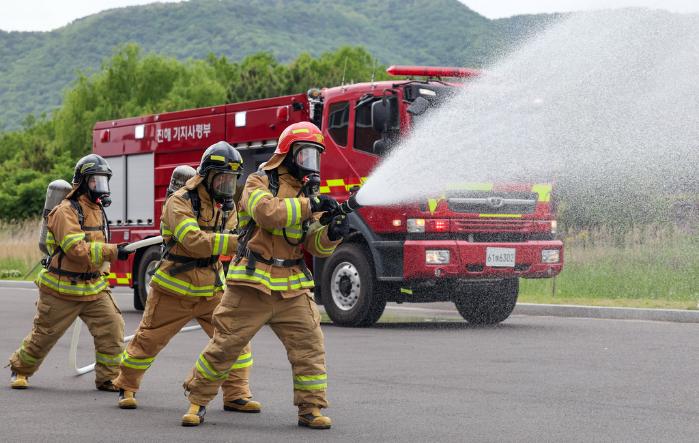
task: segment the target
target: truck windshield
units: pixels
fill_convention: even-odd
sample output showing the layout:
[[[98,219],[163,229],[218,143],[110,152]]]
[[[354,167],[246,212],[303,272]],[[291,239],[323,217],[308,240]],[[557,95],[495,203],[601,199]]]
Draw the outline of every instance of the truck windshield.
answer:
[[[404,96],[409,105],[415,105],[413,109],[419,111],[416,113],[410,113],[414,122],[421,120],[433,109],[438,107],[450,100],[458,89],[454,86],[431,83],[409,83],[404,88]],[[426,106],[419,106],[421,100]]]

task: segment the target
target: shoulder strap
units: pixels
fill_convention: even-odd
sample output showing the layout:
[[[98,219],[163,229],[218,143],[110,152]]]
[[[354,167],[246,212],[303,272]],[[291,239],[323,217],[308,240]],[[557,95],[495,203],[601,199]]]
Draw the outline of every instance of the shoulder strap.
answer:
[[[279,191],[279,177],[277,169],[274,169],[270,171],[265,171],[268,178],[268,187],[273,196],[276,197]]]
[[[83,230],[84,226],[84,214],[82,208],[80,204],[77,200],[71,199],[69,199],[71,205],[76,212],[78,216],[78,219],[81,230]]]
[[[198,193],[197,189],[192,190],[188,189],[186,194],[192,205],[192,208],[196,219],[198,220],[200,216],[201,206],[201,202]]]

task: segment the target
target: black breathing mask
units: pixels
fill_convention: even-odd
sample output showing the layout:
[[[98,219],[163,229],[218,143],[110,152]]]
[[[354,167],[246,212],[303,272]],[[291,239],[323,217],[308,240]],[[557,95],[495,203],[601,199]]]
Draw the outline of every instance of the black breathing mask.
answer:
[[[110,206],[112,202],[110,195],[109,182],[109,177],[106,175],[91,175],[86,178],[84,185],[89,199],[94,203],[100,204],[101,206],[106,207]]]
[[[322,151],[322,147],[316,144],[308,142],[297,142],[292,145],[291,151],[284,159],[283,163],[287,168],[292,176],[303,183],[302,191],[306,196],[318,195],[320,184],[320,156]]]
[[[320,181],[320,175],[317,173],[312,173],[307,175],[301,180],[303,184],[300,193],[302,193],[307,197],[311,197],[319,195]]]
[[[225,205],[231,205],[235,194],[238,176],[239,175],[227,172],[220,172],[213,175],[210,180],[209,189],[214,200]]]

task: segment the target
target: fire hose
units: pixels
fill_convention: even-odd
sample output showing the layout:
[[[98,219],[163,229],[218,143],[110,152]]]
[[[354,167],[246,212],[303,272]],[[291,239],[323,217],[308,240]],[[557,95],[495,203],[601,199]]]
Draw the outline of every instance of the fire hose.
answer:
[[[81,318],[76,318],[73,328],[71,342],[69,350],[69,366],[75,370],[76,375],[83,375],[93,371],[95,367],[95,363],[80,368],[77,363],[77,350],[82,324]],[[162,236],[158,236],[128,244],[124,249],[129,252],[133,252],[138,249],[163,243]],[[201,325],[183,327],[179,332],[186,332],[201,329]],[[110,262],[105,262],[102,266],[101,271],[106,272],[109,270]],[[124,337],[124,343],[127,343],[133,339],[134,335]]]

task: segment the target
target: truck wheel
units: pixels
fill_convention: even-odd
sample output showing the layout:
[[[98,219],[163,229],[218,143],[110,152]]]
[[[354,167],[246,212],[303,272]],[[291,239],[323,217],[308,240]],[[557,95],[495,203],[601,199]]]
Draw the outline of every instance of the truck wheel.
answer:
[[[372,263],[368,251],[356,244],[346,244],[340,246],[330,257],[324,265],[321,283],[321,291],[323,303],[327,314],[335,324],[342,326],[371,326],[381,317],[386,305],[386,300],[383,294],[374,292],[376,285]]]
[[[152,246],[146,250],[141,257],[136,274],[136,278],[134,288],[134,308],[141,311],[145,309],[148,293],[149,286],[152,276],[151,272],[153,272],[160,258],[160,246]]]
[[[496,284],[482,287],[475,287],[461,286],[459,289],[460,293],[455,296],[454,302],[457,309],[463,318],[471,324],[478,325],[491,325],[499,323],[503,321],[509,317],[515,307],[518,295],[519,280],[515,278],[500,281]]]

